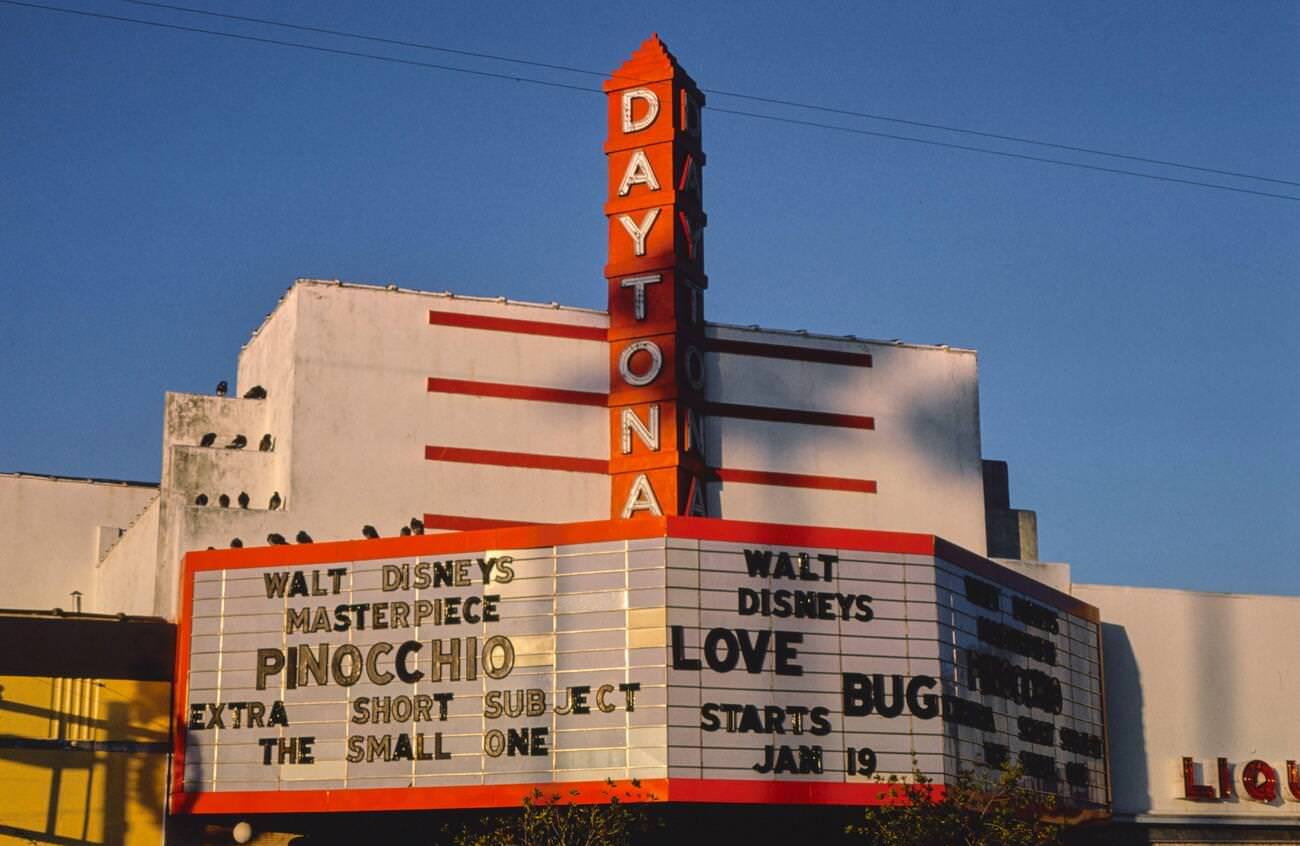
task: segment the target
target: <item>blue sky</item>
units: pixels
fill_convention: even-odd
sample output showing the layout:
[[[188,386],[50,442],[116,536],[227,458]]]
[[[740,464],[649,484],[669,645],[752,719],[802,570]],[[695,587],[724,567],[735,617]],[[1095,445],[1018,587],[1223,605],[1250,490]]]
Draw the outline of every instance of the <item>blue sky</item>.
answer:
[[[233,374],[237,350],[295,277],[310,276],[602,307],[604,102],[592,94],[0,5],[0,386],[10,401],[0,419],[0,469],[156,480],[164,390],[206,391]],[[970,347],[980,352],[984,454],[1011,462],[1013,505],[1038,510],[1042,557],[1073,562],[1076,580],[1300,595],[1300,285],[1300,203],[705,112],[708,315],[718,321]],[[1293,2],[995,3],[677,4],[373,4],[191,0],[203,8],[598,70],[612,69],[656,30],[702,86],[1300,181],[1300,6]],[[590,77],[216,20],[112,0],[57,0],[72,8],[597,87]],[[708,104],[1298,196],[1300,187],[1198,173],[711,96]]]

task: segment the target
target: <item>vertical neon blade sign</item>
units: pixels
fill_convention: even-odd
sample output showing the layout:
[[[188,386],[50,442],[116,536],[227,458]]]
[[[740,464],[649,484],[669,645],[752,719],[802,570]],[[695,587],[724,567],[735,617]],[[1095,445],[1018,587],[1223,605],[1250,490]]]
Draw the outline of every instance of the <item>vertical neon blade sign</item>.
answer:
[[[703,261],[702,169],[705,159],[701,146],[700,115],[704,97],[656,35],[645,42],[604,84],[608,102],[608,199],[604,209],[608,219],[609,253],[606,268],[610,321],[611,516],[616,519],[666,515],[705,515],[703,427],[699,413],[704,389],[702,296],[707,284]]]

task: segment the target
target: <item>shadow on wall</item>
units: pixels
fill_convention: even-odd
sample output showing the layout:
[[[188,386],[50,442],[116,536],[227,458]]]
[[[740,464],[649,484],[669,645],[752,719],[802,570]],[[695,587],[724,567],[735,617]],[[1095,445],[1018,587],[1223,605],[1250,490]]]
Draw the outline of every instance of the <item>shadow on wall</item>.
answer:
[[[169,695],[140,697],[130,681],[5,676],[0,687],[0,843],[15,841],[27,844],[104,844],[110,846],[159,843],[162,834],[168,741],[165,728],[158,729],[158,707],[165,719]]]
[[[1112,799],[1116,814],[1136,814],[1149,812],[1152,802],[1145,741],[1146,732],[1143,720],[1144,697],[1141,676],[1133,647],[1124,626],[1103,622],[1102,629],[1106,716]]]
[[[791,465],[791,456],[815,456],[830,438],[840,442],[861,443],[865,454],[863,476],[881,482],[881,496],[898,497],[898,489],[889,490],[891,479],[880,480],[890,470],[875,457],[887,454],[896,461],[903,449],[914,475],[946,485],[965,479],[975,488],[980,485],[978,410],[977,386],[962,384],[962,370],[953,362],[944,361],[941,373],[905,385],[893,383],[888,377],[852,366],[823,365],[818,368],[816,382],[794,377],[778,378],[781,366],[754,359],[755,365],[771,368],[763,384],[764,405],[775,408],[869,416],[875,420],[874,429],[865,432],[810,425],[763,424],[756,427],[731,427],[725,438],[733,443],[743,443],[748,453],[766,458],[760,469],[779,468],[786,471],[855,476],[849,469],[824,467],[814,471]],[[908,355],[944,356],[958,353],[870,347],[875,359],[874,369],[909,367]],[[723,374],[717,356],[707,357],[707,393],[711,400],[725,395]],[[706,453],[711,467],[727,466],[718,426],[710,426]],[[976,422],[969,441],[964,439],[960,420],[967,414]],[[888,404],[862,387],[878,384],[891,394]],[[710,516],[717,516],[721,501],[715,490],[709,501]],[[731,365],[733,379],[745,360],[738,356]],[[864,513],[874,504],[871,493],[863,502]],[[975,457],[963,467],[962,460]],[[937,524],[927,530],[940,531]]]

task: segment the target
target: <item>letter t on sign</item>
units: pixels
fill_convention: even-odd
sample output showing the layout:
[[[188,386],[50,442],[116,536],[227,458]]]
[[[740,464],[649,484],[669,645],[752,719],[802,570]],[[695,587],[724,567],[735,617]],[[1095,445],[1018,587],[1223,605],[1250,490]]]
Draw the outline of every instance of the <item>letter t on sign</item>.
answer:
[[[622,288],[634,288],[634,318],[640,322],[646,319],[646,300],[645,285],[662,282],[662,277],[659,273],[624,278],[620,283]]]

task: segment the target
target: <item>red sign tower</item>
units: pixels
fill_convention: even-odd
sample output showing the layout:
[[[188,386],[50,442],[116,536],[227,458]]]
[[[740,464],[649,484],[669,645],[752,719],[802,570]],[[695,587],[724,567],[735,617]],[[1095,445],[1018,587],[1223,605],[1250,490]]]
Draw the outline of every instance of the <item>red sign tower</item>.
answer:
[[[704,96],[655,34],[604,85],[608,100],[608,199],[609,255],[606,270],[609,308],[612,517],[706,514],[703,484],[708,471],[704,458],[702,407],[705,375],[703,352],[703,292],[707,286],[703,263],[703,229],[707,223],[702,204],[701,110]]]

